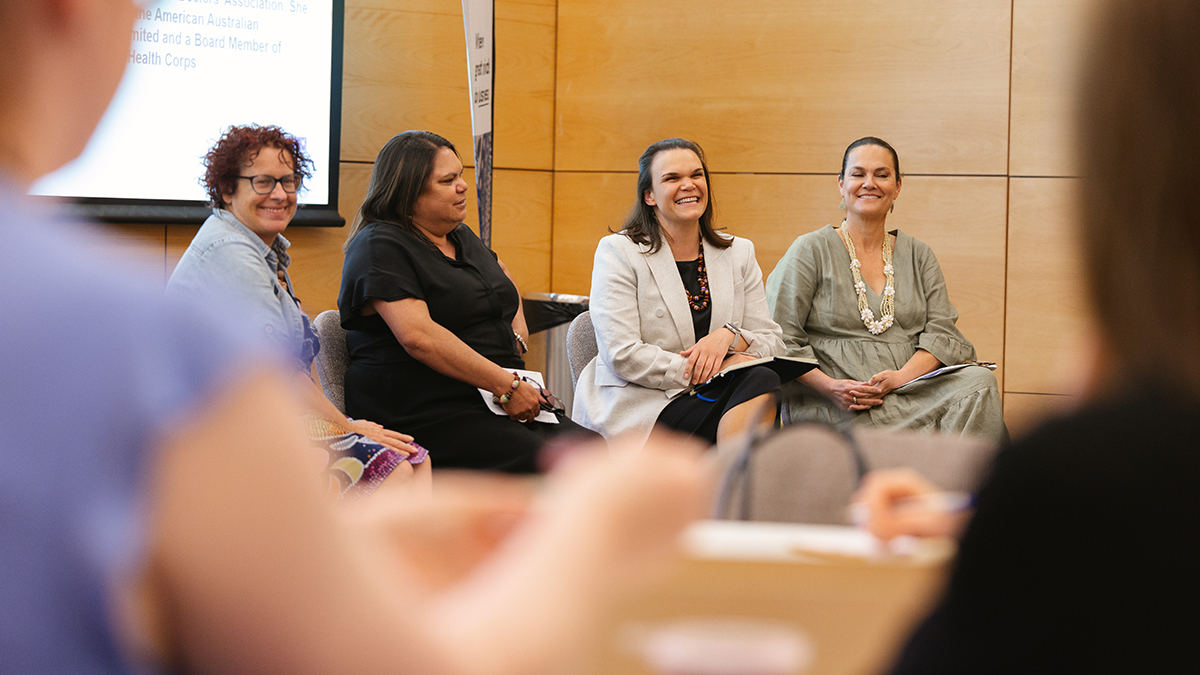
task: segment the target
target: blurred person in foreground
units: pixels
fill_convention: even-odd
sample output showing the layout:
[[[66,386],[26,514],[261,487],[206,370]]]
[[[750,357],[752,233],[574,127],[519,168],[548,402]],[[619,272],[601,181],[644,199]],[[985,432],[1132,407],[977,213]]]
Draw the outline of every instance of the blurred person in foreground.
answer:
[[[408,521],[431,528],[440,514],[432,503],[382,522],[393,536],[358,532],[326,499],[296,449],[307,444],[285,373],[251,333],[208,320],[208,310],[165,298],[156,284],[105,262],[89,243],[86,228],[53,222],[21,194],[35,179],[79,155],[122,77],[138,5],[127,0],[0,0],[0,264],[0,312],[13,319],[0,324],[0,505],[0,667],[6,673],[249,672],[532,673],[571,668],[579,645],[606,601],[670,552],[677,533],[703,502],[705,476],[693,448],[661,445],[608,462],[581,452],[552,476],[526,517],[523,497],[490,507],[486,491],[468,493],[480,506],[456,506],[437,534],[466,533],[458,541],[480,561],[436,586],[402,565],[409,553],[387,546],[400,541],[419,551],[423,530],[401,531]],[[491,539],[479,535],[481,517]]]
[[[1200,516],[1200,443],[1194,429],[1200,412],[1200,215],[1186,178],[1187,164],[1200,154],[1200,4],[1190,0],[1115,0],[1103,3],[1082,78],[1078,134],[1084,175],[1078,205],[1085,273],[1097,343],[1083,408],[1050,422],[998,455],[992,472],[974,500],[975,512],[962,535],[959,556],[943,598],[905,646],[895,673],[1200,672],[1200,651],[1196,647],[1200,585],[1196,576],[1195,529]],[[882,536],[952,534],[963,522],[943,513],[911,507],[937,488],[908,472],[869,475],[859,495],[870,511],[870,527]]]
[[[324,450],[330,493],[349,499],[363,498],[385,484],[427,492],[432,478],[426,449],[412,444],[413,438],[365,419],[348,419],[329,401],[311,377],[312,364],[322,346],[308,316],[303,310],[289,276],[290,243],[283,235],[298,209],[298,196],[312,170],[312,162],[298,139],[277,126],[246,125],[229,127],[204,156],[205,173],[202,180],[213,211],[191,241],[168,281],[167,293],[207,299],[227,311],[230,320],[245,321],[279,348],[295,370],[292,380],[303,401],[305,429],[315,446]]]

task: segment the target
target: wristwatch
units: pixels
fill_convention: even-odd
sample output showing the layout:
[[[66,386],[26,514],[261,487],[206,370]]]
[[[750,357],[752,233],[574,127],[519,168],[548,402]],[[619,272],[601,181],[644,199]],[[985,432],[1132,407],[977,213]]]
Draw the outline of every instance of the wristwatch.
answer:
[[[734,334],[735,338],[734,342],[730,346],[727,353],[736,353],[734,347],[736,344],[738,338],[742,338],[742,340],[746,342],[747,346],[749,345],[749,340],[746,340],[741,330],[731,323],[727,322],[722,326]]]

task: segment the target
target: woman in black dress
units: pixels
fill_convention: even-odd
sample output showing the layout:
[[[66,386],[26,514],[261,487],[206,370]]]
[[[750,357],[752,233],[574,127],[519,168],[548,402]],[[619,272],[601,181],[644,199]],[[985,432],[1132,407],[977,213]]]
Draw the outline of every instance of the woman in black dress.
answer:
[[[452,143],[433,133],[410,130],[392,138],[381,151],[374,165],[368,193],[349,233],[338,304],[350,354],[345,383],[347,413],[418,433],[439,467],[475,468],[524,473],[537,471],[537,453],[548,437],[565,432],[590,433],[556,412],[557,424],[533,421],[544,407],[551,407],[545,392],[513,372],[526,367],[521,357],[528,337],[519,292],[503,264],[465,224],[467,184],[462,177],[463,166]],[[497,415],[488,408],[480,390],[486,390],[508,415]]]

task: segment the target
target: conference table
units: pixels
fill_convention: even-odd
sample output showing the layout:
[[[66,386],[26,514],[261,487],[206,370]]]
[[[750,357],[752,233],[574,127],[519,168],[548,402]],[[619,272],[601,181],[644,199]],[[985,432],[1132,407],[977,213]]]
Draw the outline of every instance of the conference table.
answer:
[[[649,587],[629,594],[594,635],[587,673],[598,675],[866,675],[882,671],[940,590],[955,549],[951,541],[906,539],[887,546],[855,528],[729,521],[704,521],[693,526],[685,537],[686,556]]]

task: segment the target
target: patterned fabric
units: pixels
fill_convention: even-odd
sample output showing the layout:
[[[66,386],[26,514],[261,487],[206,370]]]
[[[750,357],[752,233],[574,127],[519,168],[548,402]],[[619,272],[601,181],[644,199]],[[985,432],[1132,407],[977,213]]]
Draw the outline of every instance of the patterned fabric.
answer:
[[[350,431],[340,424],[317,416],[305,415],[304,420],[308,436],[317,448],[325,451],[327,460],[324,472],[328,478],[328,488],[330,495],[341,499],[352,500],[364,498],[374,492],[399,464],[407,460],[412,466],[424,462],[429,453],[417,444],[412,444],[419,452],[407,458],[398,452],[366,437]]]

